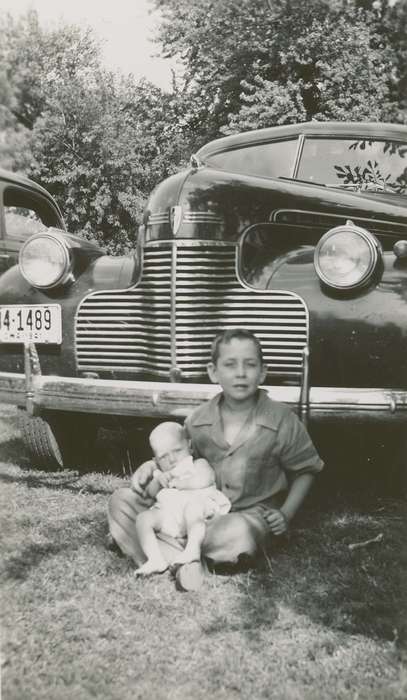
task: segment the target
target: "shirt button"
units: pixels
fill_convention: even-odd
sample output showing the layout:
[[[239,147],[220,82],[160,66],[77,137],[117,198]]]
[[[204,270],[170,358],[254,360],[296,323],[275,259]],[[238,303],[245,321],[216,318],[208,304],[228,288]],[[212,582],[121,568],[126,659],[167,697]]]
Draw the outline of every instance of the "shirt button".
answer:
[[[227,483],[225,483],[224,486],[227,490],[228,489],[230,488],[230,485]]]

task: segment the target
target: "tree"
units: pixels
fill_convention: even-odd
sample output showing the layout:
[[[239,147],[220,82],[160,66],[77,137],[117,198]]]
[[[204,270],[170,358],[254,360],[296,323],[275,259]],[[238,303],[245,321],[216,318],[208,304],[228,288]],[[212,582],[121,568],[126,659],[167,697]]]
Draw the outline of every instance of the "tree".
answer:
[[[185,163],[189,153],[211,138],[239,130],[313,119],[371,119],[407,122],[407,0],[320,0],[151,0],[163,16],[157,37],[164,55],[180,58],[180,72],[174,79],[172,93],[167,94],[149,83],[106,71],[102,65],[99,45],[91,31],[65,24],[52,28],[42,27],[34,10],[16,20],[0,14],[0,164],[26,173],[48,188],[61,206],[69,229],[100,241],[110,251],[121,252],[132,246],[146,201],[156,184]]]
[[[228,123],[230,114],[238,113],[241,104],[240,95],[242,81],[252,82],[263,66],[269,64],[273,33],[270,12],[264,0],[224,0],[220,3],[215,0],[155,0],[155,6],[161,11],[162,19],[156,40],[162,45],[163,55],[169,57],[177,57],[182,68],[181,75],[178,81],[178,98],[183,105],[184,127],[187,136],[193,139],[196,147],[210,138],[218,136],[220,127]]]
[[[394,5],[388,0],[237,0],[225,0],[221,3],[209,0],[155,0],[155,6],[161,9],[163,20],[158,36],[166,56],[178,57],[183,68],[182,97],[189,129],[197,134],[197,142],[232,131],[312,119],[360,119],[406,121],[405,104],[406,96],[402,94],[402,81],[407,81],[406,56],[407,33],[397,27],[406,28],[406,0],[400,0]]]
[[[238,114],[232,116],[227,131],[232,132],[256,127],[261,120],[261,126],[310,120],[396,121],[398,114],[392,91],[392,77],[395,58],[390,47],[382,42],[376,33],[373,22],[366,22],[366,15],[353,6],[339,14],[332,9],[323,16],[318,13],[310,14],[311,7],[307,6],[308,31],[302,34],[300,30],[304,23],[301,12],[304,6],[301,0],[295,3],[293,14],[284,16],[279,22],[281,33],[279,40],[279,64],[273,66],[271,79],[255,78],[252,84],[243,84],[242,106]],[[297,37],[294,42],[289,37]]]
[[[54,28],[42,28],[36,10],[31,10],[15,20],[10,14],[0,15],[1,42],[0,47],[0,63],[4,75],[14,98],[9,107],[17,122],[31,129],[48,103],[49,97],[58,86],[71,80],[81,80],[84,85],[92,86],[94,73],[100,66],[100,47],[90,29],[84,30],[70,24],[61,24]]]
[[[110,252],[123,252],[133,245],[147,197],[155,185],[174,170],[184,154],[184,142],[176,120],[170,119],[177,105],[172,96],[164,94],[160,89],[144,81],[136,82],[131,76],[124,78],[103,69],[98,45],[90,31],[83,31],[69,25],[61,25],[56,29],[42,29],[35,12],[30,12],[20,20],[3,23],[5,29],[1,51],[4,80],[0,79],[0,86],[6,98],[3,114],[3,137],[13,148],[12,168],[22,171],[45,186],[55,197],[62,209],[69,231],[97,239]],[[21,148],[15,148],[19,132],[24,132],[25,141]],[[11,150],[3,148],[2,161],[7,163]]]
[[[33,165],[30,173],[45,184],[63,206],[65,213],[69,212],[69,228],[74,231],[82,230],[88,236],[95,236],[110,252],[121,252],[134,245],[137,227],[140,222],[147,197],[156,184],[172,172],[180,159],[182,148],[174,133],[169,119],[170,101],[159,89],[146,82],[135,83],[131,77],[115,80],[112,75],[103,71],[94,76],[98,87],[84,95],[80,85],[73,81],[62,85],[41,117],[37,119],[33,132]]]

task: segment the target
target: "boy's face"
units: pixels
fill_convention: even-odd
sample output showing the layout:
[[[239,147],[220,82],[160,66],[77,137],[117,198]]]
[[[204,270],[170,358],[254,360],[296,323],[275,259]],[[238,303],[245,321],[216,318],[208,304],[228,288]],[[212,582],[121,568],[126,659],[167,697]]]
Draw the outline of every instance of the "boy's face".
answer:
[[[208,364],[208,372],[210,380],[221,385],[226,397],[239,401],[244,401],[255,395],[258,387],[265,379],[267,367],[261,362],[256,345],[252,340],[233,338],[230,342],[219,345],[219,356],[216,364],[212,363]]]
[[[184,458],[190,455],[190,451],[189,442],[184,438],[169,432],[169,433],[160,436],[159,444],[152,444],[152,448],[154,453],[156,463],[162,471],[170,471]]]

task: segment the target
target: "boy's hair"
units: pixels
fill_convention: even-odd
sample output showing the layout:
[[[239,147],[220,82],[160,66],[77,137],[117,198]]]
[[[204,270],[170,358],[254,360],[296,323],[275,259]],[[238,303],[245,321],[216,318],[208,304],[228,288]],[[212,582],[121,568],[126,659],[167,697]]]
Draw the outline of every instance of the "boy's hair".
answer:
[[[174,421],[166,421],[156,426],[151,432],[149,436],[150,447],[154,450],[153,442],[160,440],[161,434],[171,432],[178,437],[185,440],[187,439],[184,427],[178,423]]]
[[[225,330],[217,335],[212,342],[211,351],[211,361],[215,366],[219,358],[221,344],[225,344],[230,343],[233,339],[244,340],[251,340],[255,345],[261,362],[263,365],[263,356],[261,344],[257,337],[250,331],[246,329],[233,328]]]

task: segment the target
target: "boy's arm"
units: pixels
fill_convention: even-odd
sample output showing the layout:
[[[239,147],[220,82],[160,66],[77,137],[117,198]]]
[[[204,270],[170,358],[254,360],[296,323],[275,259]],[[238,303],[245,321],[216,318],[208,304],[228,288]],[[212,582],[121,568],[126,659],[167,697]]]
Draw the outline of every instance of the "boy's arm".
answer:
[[[132,476],[131,481],[131,489],[137,493],[138,495],[143,497],[145,495],[146,487],[151,481],[153,477],[153,472],[156,467],[154,460],[148,460],[141,465]]]
[[[288,528],[290,522],[297,512],[305,499],[311,487],[317,473],[323,469],[323,463],[316,450],[306,429],[296,415],[290,412],[285,419],[280,428],[280,434],[282,449],[280,455],[281,466],[286,471],[290,484],[286,498],[280,509],[271,509],[267,515],[266,519],[273,534],[279,535],[284,533]]]
[[[282,534],[287,531],[290,522],[299,509],[306,497],[311,487],[315,477],[314,473],[303,473],[293,479],[285,500],[280,509],[273,509],[268,512],[265,518],[273,534],[278,535]]]
[[[173,488],[189,490],[205,488],[210,486],[215,483],[215,475],[213,469],[205,459],[199,458],[193,462],[193,472],[185,477],[175,477],[171,480],[170,485]]]
[[[289,521],[294,517],[305,499],[310,489],[315,478],[315,474],[308,472],[300,475],[293,480],[290,487],[285,501],[280,509],[288,520]]]

